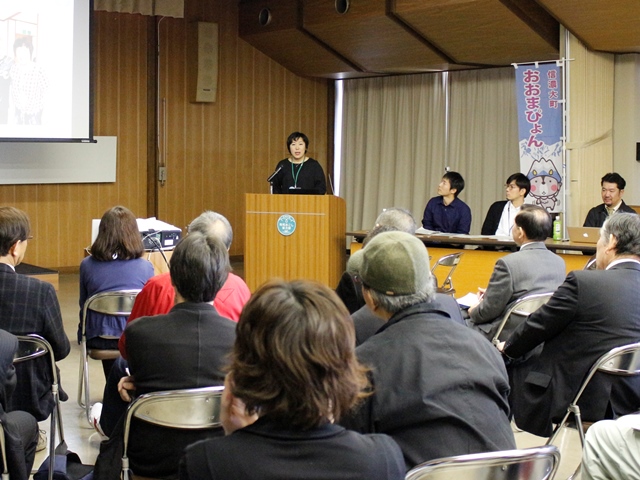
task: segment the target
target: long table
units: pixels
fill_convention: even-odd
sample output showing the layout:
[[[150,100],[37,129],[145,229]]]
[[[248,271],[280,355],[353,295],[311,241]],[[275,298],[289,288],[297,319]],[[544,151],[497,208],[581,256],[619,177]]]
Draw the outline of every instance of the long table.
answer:
[[[486,287],[488,283],[496,261],[500,258],[511,253],[511,250],[480,250],[479,246],[490,247],[516,248],[516,243],[475,236],[451,236],[415,235],[425,243],[431,258],[431,268],[440,257],[453,253],[464,252],[458,265],[452,276],[452,283],[456,291],[455,296],[460,297],[470,292],[476,292],[479,287]],[[545,245],[565,260],[567,273],[574,270],[582,269],[595,251],[595,245],[573,243],[548,240]],[[345,234],[359,240],[351,243],[351,254],[362,247],[361,240],[366,236],[367,231],[352,231]]]

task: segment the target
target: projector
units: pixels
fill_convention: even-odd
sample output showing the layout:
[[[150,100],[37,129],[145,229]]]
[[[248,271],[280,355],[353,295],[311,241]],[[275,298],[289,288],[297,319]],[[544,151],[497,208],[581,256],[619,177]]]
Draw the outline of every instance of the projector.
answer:
[[[138,227],[141,234],[145,250],[172,250],[181,238],[181,229],[167,223],[158,220],[154,217],[144,219],[137,219]]]
[[[139,231],[140,231],[145,250],[172,250],[181,238],[181,229],[165,222],[159,221],[155,217],[145,218],[140,218],[136,219]],[[100,219],[92,219],[92,233],[91,244],[93,244],[98,234]]]

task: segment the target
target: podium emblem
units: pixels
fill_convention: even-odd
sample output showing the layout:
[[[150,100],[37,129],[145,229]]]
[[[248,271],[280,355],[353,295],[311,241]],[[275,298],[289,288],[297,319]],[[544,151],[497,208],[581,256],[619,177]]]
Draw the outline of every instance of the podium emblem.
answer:
[[[279,233],[284,236],[290,236],[295,232],[296,228],[296,222],[293,216],[288,214],[284,214],[279,217],[277,221],[277,228]]]

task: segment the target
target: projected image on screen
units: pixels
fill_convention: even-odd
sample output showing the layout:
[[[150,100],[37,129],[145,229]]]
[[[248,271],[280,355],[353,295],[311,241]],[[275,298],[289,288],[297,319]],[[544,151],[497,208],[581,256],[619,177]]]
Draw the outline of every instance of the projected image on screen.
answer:
[[[0,140],[23,139],[91,139],[90,117],[89,62],[89,2],[78,0],[20,0],[0,2]]]

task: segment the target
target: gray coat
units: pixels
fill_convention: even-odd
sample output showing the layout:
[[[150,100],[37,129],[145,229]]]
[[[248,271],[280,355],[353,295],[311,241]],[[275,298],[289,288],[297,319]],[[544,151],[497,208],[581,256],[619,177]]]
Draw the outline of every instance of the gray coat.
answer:
[[[517,300],[521,297],[530,294],[554,292],[563,281],[566,275],[565,261],[559,256],[547,249],[543,242],[533,242],[523,246],[519,251],[498,259],[495,266],[482,301],[470,312],[470,326],[491,339],[495,333],[506,310]],[[506,339],[516,325],[509,321],[507,329],[503,330],[501,337]]]

